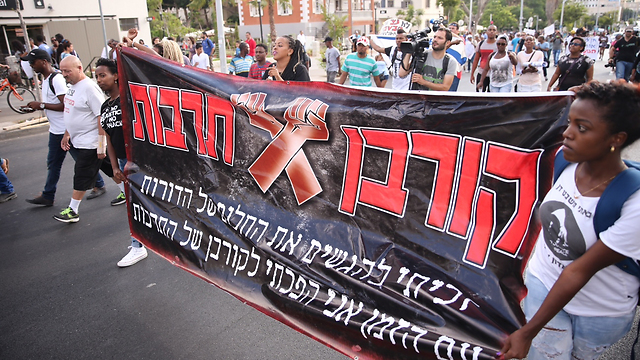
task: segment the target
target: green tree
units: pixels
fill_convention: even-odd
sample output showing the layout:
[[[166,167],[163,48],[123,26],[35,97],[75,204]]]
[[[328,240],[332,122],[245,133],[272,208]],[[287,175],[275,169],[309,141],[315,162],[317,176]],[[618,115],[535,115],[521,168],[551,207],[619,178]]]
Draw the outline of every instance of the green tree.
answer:
[[[517,28],[518,24],[518,20],[509,9],[509,8],[505,6],[505,2],[502,0],[492,0],[485,8],[483,16],[480,18],[479,23],[484,26],[488,26],[492,23],[490,22],[492,17],[494,25],[499,29],[504,29]]]
[[[344,24],[348,17],[347,15],[341,16],[337,15],[334,13],[329,13],[324,5],[321,6],[322,11],[323,19],[328,30],[327,36],[331,36],[337,43],[338,39],[342,39],[347,29]]]
[[[573,23],[578,21],[582,18],[587,14],[587,9],[584,5],[577,3],[568,1],[565,3],[564,12],[563,25],[569,24],[573,24]],[[561,16],[561,12],[562,8],[558,8],[553,14],[553,18],[559,21]]]
[[[461,1],[462,0],[437,0],[437,5],[443,7],[444,13],[451,22],[452,18],[452,15],[455,16],[457,10],[460,5]]]
[[[602,15],[598,18],[598,26],[603,28],[614,24],[614,19],[617,19],[617,14],[614,12],[609,12]]]
[[[424,14],[424,9],[415,9],[413,4],[409,4],[407,10],[405,11],[401,9],[396,12],[396,16],[399,18],[409,22],[414,26],[422,26],[422,17]]]
[[[202,12],[204,16],[207,29],[211,29],[212,27],[212,23],[210,19],[209,18],[208,11],[206,10],[210,10],[211,2],[211,0],[191,0],[191,1],[188,5],[189,9],[196,12]]]

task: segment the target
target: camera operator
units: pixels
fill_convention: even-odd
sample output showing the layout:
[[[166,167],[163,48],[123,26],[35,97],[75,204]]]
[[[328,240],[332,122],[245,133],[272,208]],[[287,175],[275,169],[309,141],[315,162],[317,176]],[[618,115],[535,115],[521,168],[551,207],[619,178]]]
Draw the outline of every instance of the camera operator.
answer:
[[[393,80],[391,85],[394,90],[409,90],[410,82],[410,77],[401,78],[399,75],[399,70],[401,67],[403,57],[403,53],[400,51],[400,47],[403,42],[407,41],[406,31],[400,27],[397,31],[396,40],[396,45],[394,46],[383,48],[371,41],[371,45],[373,49],[380,53],[385,53],[391,60],[391,67]]]
[[[452,39],[452,34],[450,30],[446,28],[439,28],[435,31],[430,50],[426,50],[424,62],[421,68],[412,69],[412,61],[414,56],[418,56],[418,54],[414,54],[404,57],[403,64],[399,71],[399,75],[404,78],[411,73],[411,80],[413,84],[419,85],[418,89],[423,90],[449,91],[456,73],[457,63],[455,59],[450,55],[446,54],[446,50]],[[413,85],[411,89],[417,89]],[[420,67],[419,63],[415,66]]]

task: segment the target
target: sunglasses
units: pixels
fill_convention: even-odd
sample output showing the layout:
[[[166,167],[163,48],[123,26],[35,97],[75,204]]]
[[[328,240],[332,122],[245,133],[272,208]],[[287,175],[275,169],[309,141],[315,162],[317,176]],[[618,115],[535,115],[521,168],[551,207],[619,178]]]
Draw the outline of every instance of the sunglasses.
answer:
[[[504,43],[496,43],[496,45],[501,46],[505,46],[508,44]]]
[[[579,43],[572,42],[568,45],[573,46],[583,46],[583,44]]]

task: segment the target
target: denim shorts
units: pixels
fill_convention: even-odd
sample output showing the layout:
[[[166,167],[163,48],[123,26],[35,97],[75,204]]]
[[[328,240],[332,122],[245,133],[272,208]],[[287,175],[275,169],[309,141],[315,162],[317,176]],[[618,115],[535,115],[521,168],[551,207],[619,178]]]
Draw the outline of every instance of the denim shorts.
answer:
[[[562,310],[548,323],[533,340],[527,359],[532,360],[550,359],[563,360],[579,359],[583,360],[596,359],[610,346],[626,335],[632,325],[635,313],[635,309],[628,314],[620,317],[592,317],[572,315]],[[525,282],[528,292],[524,300],[524,312],[528,322],[533,316],[549,292],[545,286],[538,278],[527,272]]]

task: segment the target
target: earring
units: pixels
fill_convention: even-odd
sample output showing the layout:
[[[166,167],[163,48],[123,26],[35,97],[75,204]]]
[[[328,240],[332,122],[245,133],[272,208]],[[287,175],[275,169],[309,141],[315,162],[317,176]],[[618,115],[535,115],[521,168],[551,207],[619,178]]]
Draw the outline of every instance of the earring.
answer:
[[[612,145],[610,149],[610,152],[614,152],[615,151],[615,147]]]

